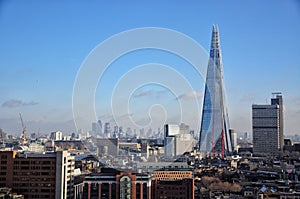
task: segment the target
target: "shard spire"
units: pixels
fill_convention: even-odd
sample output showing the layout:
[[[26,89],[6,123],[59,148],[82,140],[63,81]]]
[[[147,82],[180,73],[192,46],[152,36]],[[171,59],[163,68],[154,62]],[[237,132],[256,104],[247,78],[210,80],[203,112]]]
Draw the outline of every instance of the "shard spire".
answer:
[[[201,127],[200,131],[199,146],[200,151],[209,153],[213,154],[226,154],[232,151],[229,130],[229,122],[225,97],[225,89],[223,77],[222,60],[221,55],[219,33],[217,24],[212,27],[212,35],[210,51],[209,59],[208,63],[203,104],[202,111]]]

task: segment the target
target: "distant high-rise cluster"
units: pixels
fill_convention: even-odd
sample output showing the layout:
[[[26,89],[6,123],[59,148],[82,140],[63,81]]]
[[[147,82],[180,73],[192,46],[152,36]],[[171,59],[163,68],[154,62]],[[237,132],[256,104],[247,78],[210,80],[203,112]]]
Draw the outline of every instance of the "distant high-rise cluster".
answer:
[[[96,135],[100,136],[103,132],[102,128],[102,124],[101,120],[96,121],[98,122],[93,122],[92,125],[92,132],[95,136]]]
[[[213,26],[211,45],[206,80],[205,91],[203,105],[201,125],[200,135],[199,146],[200,151],[209,153],[213,155],[216,154],[221,154],[223,156],[232,151],[231,140],[229,130],[229,122],[226,104],[225,95],[225,89],[223,81],[223,74],[221,54],[219,37],[218,26]]]

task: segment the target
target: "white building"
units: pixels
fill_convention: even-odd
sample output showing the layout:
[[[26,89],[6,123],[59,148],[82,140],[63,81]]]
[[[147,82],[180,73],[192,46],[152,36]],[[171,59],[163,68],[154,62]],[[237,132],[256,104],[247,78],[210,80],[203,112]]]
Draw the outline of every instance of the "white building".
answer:
[[[232,151],[237,151],[238,150],[237,145],[237,132],[235,130],[231,129],[229,129],[231,141],[232,147]]]
[[[62,140],[63,139],[62,132],[60,131],[54,131],[56,132],[51,132],[50,137],[50,139],[55,141]]]
[[[183,153],[191,151],[194,145],[195,145],[195,141],[192,134],[190,132],[189,126],[182,123],[180,125],[168,124],[165,125],[164,129],[164,133],[165,137],[164,138],[164,142],[165,158],[175,158],[183,154]]]
[[[75,157],[70,155],[71,154],[66,151],[57,151],[56,154],[56,187],[55,189],[56,193],[56,197],[54,198],[73,198],[74,192],[73,188],[74,182],[75,159]]]

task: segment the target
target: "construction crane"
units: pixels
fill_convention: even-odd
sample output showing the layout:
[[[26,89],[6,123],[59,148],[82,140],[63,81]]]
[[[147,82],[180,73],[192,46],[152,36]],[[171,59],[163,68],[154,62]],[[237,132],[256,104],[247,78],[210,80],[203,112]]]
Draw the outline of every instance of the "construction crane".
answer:
[[[24,124],[21,113],[19,113],[20,118],[23,130],[22,133],[22,143],[21,141],[22,147],[25,143],[26,139],[26,126]]]

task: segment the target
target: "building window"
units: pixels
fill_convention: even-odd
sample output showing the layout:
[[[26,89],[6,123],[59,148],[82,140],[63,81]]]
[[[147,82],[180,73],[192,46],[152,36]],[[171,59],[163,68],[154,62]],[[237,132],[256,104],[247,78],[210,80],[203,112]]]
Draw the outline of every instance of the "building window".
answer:
[[[120,183],[120,199],[130,199],[131,197],[131,179],[127,176],[123,176],[122,178],[121,176]]]

